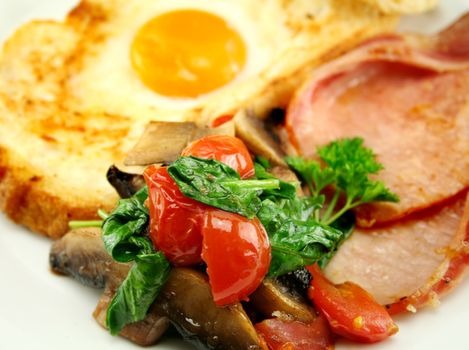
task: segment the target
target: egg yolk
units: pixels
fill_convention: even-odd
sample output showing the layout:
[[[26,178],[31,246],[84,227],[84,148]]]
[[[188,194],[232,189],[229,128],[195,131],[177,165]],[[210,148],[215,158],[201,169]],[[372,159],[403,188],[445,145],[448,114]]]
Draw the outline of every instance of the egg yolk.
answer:
[[[216,89],[230,82],[244,67],[246,60],[246,47],[240,35],[235,31],[221,18],[210,13],[198,10],[177,10],[157,16],[142,26],[134,38],[131,48],[131,59],[132,65],[144,84],[157,93],[165,96],[187,98],[195,97]]]

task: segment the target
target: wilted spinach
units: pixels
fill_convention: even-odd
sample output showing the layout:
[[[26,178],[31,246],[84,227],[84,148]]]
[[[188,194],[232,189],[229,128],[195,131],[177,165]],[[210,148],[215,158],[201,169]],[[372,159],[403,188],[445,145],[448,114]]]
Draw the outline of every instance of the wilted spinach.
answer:
[[[104,221],[102,229],[102,236],[106,250],[116,261],[123,262],[135,261],[126,278],[117,290],[107,310],[106,324],[112,334],[118,334],[126,324],[142,320],[166,281],[170,271],[170,264],[161,252],[155,251],[152,243],[144,234],[149,221],[148,208],[143,204],[148,197],[148,190],[146,186],[130,198],[120,200],[117,206]]]

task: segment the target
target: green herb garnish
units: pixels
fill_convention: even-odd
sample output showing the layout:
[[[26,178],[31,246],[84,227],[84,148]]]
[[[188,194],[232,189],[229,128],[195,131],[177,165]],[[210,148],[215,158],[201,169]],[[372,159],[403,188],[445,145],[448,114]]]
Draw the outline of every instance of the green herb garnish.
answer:
[[[323,224],[330,225],[348,211],[362,204],[378,201],[398,202],[398,197],[393,193],[380,181],[371,180],[369,176],[377,173],[384,167],[376,161],[372,150],[363,146],[363,138],[352,138],[339,140],[318,148],[318,154],[326,166],[322,167],[318,162],[311,160],[306,160],[300,157],[287,157],[286,162],[301,178],[308,186],[312,196],[321,196],[324,189],[328,186],[334,187],[334,193],[331,199],[327,204],[327,209],[320,215],[316,213],[316,218]],[[343,196],[343,204],[338,207],[339,199]]]

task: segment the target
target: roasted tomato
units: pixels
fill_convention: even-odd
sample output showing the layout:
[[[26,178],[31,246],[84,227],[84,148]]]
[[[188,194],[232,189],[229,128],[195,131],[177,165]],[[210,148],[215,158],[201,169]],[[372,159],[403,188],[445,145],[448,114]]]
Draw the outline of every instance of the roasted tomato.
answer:
[[[202,238],[201,233],[201,229],[203,221],[203,214],[206,208],[204,204],[184,196],[180,191],[178,187],[167,171],[164,167],[159,168],[154,166],[149,166],[143,174],[149,189],[150,231],[150,237],[156,248],[162,251],[170,262],[177,266],[187,266],[196,264],[201,262]]]
[[[334,341],[326,319],[322,315],[317,317],[314,321],[306,323],[293,320],[282,320],[278,318],[265,320],[255,325],[256,330],[268,345],[269,349],[274,350],[326,350],[333,349]]]
[[[271,256],[270,251],[270,244],[265,229],[257,218],[250,220],[240,215],[216,209],[209,209],[206,214],[202,230],[203,238],[202,258],[206,262],[209,279],[214,300],[217,305],[225,305],[243,300],[258,287],[268,270]]]
[[[211,135],[202,138],[192,143],[182,151],[181,156],[193,156],[206,159],[215,159],[233,168],[240,174],[241,178],[245,179],[253,176],[255,172],[253,162],[248,150],[244,144],[240,139],[226,135]]]
[[[376,302],[371,295],[359,286],[349,281],[339,285],[334,285],[324,277],[321,271],[317,265],[313,265],[308,267],[313,276],[308,294],[316,307],[325,315],[334,333],[338,334],[352,340],[361,342],[370,343],[380,341],[396,333],[398,328],[384,307]]]

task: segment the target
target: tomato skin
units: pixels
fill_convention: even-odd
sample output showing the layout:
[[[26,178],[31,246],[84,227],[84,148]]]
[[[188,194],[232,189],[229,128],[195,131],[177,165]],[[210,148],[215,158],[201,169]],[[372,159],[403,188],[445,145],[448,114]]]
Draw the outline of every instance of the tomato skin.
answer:
[[[222,115],[213,120],[213,121],[211,125],[213,128],[218,127],[230,121],[234,118],[234,115]]]
[[[226,135],[209,135],[198,140],[192,143],[182,151],[181,156],[193,156],[206,159],[215,159],[235,169],[240,175],[242,179],[245,179],[254,176],[255,172],[253,162],[248,150],[242,141],[238,138]]]
[[[334,341],[326,319],[322,316],[318,316],[313,322],[306,323],[298,321],[282,320],[278,318],[265,320],[255,325],[256,330],[265,341],[271,350],[329,350],[334,348]]]
[[[150,237],[155,247],[163,252],[168,260],[176,266],[189,266],[201,263],[202,240],[201,231],[203,220],[203,216],[206,206],[199,202],[184,196],[180,191],[176,183],[170,176],[166,168],[162,167],[150,166],[145,170],[144,175],[149,191],[150,231]]]
[[[221,306],[244,300],[259,286],[269,268],[271,256],[269,239],[265,230],[260,221],[256,218],[250,220],[240,215],[216,209],[209,209],[206,213],[202,230],[203,240],[202,257],[207,265],[207,271],[215,303]]]
[[[338,285],[334,285],[324,277],[319,267],[316,264],[311,266],[307,267],[313,276],[308,292],[308,295],[318,309],[325,315],[334,333],[355,341],[367,343],[372,343],[380,341],[396,333],[398,328],[384,307],[376,302],[372,296],[358,285],[348,282]]]

